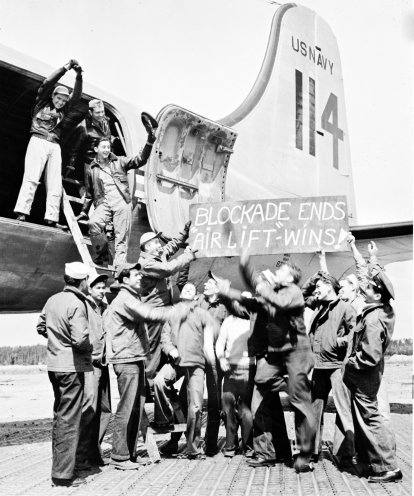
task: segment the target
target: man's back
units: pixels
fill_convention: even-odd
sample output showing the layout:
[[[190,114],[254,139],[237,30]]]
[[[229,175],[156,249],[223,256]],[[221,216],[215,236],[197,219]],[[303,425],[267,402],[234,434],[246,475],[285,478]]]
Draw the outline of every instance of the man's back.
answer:
[[[47,365],[49,371],[68,372],[83,372],[92,370],[91,361],[91,352],[92,348],[89,339],[89,333],[86,308],[82,293],[78,289],[66,287],[63,291],[52,296],[47,302],[39,319],[38,332],[46,336],[48,340],[47,349]]]

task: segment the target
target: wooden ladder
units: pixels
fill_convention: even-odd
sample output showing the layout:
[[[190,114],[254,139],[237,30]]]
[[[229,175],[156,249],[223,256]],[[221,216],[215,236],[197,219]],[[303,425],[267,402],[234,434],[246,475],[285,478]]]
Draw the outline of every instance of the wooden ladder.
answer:
[[[83,204],[83,200],[84,199],[68,195],[63,187],[62,201],[63,199],[63,210],[65,217],[83,263],[90,267],[91,275],[95,276],[97,274],[96,267],[89,252],[86,241],[80,229],[78,222],[75,217],[71,204],[73,202]],[[66,181],[75,182],[75,180],[66,179]]]

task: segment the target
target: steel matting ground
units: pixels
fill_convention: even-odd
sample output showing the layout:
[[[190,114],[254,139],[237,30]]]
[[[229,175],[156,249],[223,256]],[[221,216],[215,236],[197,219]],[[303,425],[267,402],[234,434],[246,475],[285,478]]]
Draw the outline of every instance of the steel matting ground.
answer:
[[[166,496],[235,496],[298,495],[302,496],[355,495],[412,495],[412,413],[392,414],[396,434],[398,463],[404,475],[403,482],[387,484],[370,484],[354,469],[340,470],[337,466],[331,452],[334,417],[334,413],[325,413],[324,446],[322,459],[316,464],[314,472],[297,475],[293,469],[280,464],[270,468],[252,468],[248,466],[244,457],[240,455],[228,459],[221,453],[205,460],[190,461],[185,459],[167,458],[158,463],[145,466],[133,471],[121,471],[110,466],[100,467],[81,474],[88,480],[85,485],[75,488],[55,488],[51,486],[50,474],[51,466],[51,419],[0,424],[0,494],[6,496],[46,496],[50,495],[105,496],[137,495]],[[294,439],[293,415],[290,411],[285,413],[290,439]],[[168,434],[155,435],[160,448],[168,439]],[[106,454],[110,453],[111,433],[106,437],[104,446]],[[219,447],[223,448],[225,431],[223,425],[220,429]],[[145,445],[139,444],[139,455],[146,456]],[[185,449],[183,438],[180,444],[180,453]],[[147,405],[147,411],[151,417],[151,405]],[[203,434],[206,420],[203,416]]]

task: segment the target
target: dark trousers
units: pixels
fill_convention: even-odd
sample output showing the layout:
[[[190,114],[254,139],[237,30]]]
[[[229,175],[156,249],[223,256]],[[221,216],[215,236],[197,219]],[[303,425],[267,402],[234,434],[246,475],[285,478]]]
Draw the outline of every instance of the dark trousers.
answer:
[[[139,361],[131,363],[114,364],[114,370],[117,376],[118,388],[120,398],[115,415],[114,420],[113,434],[112,459],[122,461],[135,458],[136,454],[136,447],[138,436],[138,431],[145,402],[145,361]]]
[[[74,475],[76,458],[76,454],[79,437],[80,424],[82,412],[84,384],[84,372],[49,372],[48,375],[54,391],[54,396],[52,438],[52,478],[67,479],[72,479]]]
[[[351,405],[355,428],[355,432],[356,446],[359,460],[366,461],[375,473],[397,469],[396,461],[394,439],[393,433],[385,423],[383,417],[379,411],[377,395],[380,381],[380,377],[370,381],[365,381],[361,373],[361,377],[357,384],[353,381],[345,379],[351,393]],[[353,379],[358,381],[358,376],[356,373]]]
[[[205,449],[207,454],[215,454],[218,449],[217,442],[220,423],[221,401],[221,391],[223,375],[218,360],[213,364],[211,364],[206,361],[205,369],[207,392],[207,426],[205,436]]]
[[[94,371],[85,373],[84,396],[79,441],[76,458],[79,464],[87,460],[93,463],[98,462],[102,459],[102,454],[101,445],[111,418],[111,402],[109,372],[108,367],[94,367]]]
[[[251,403],[253,391],[255,370],[255,366],[247,366],[230,365],[230,370],[224,377],[223,386],[222,403],[223,411],[225,415],[226,435],[226,450],[235,450],[237,447],[237,436],[238,426],[240,425],[241,429],[242,447],[244,451],[253,449],[253,418],[251,410]]]
[[[154,322],[156,323],[147,323],[146,326],[148,334],[149,342],[149,357],[146,363],[146,377],[148,384],[151,390],[153,387],[153,381],[157,373],[166,362],[165,356],[161,350],[161,333],[164,323]]]
[[[332,388],[332,394],[335,406],[337,412],[335,422],[335,432],[333,450],[333,454],[339,458],[355,456],[354,427],[351,410],[351,399],[350,392],[342,380],[342,373],[340,369],[314,369],[312,376],[312,400],[317,422],[317,429],[314,453],[316,454],[322,450],[323,420],[323,413],[327,403],[329,393]]]
[[[201,425],[203,401],[204,377],[204,370],[199,367],[183,367],[187,389],[187,396],[188,400],[187,407],[187,427],[186,431],[187,447],[187,454],[192,455],[200,453]]]
[[[311,454],[314,448],[316,429],[316,422],[311,399],[310,385],[308,375],[313,365],[312,353],[309,347],[294,347],[291,351],[268,354],[267,358],[262,358],[258,361],[255,381],[256,385],[252,401],[252,409],[254,421],[254,448],[258,455],[264,458],[275,458],[275,448],[278,456],[285,459],[291,456],[291,448],[287,434],[284,416],[278,392],[285,385],[284,374],[288,375],[287,389],[289,400],[295,414],[295,430],[297,445],[300,452],[305,455]],[[277,441],[274,447],[273,440]]]

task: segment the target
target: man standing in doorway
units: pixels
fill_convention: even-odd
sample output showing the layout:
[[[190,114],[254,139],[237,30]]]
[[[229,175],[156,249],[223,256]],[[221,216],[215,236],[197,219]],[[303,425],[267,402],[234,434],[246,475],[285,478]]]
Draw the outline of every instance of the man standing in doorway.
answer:
[[[44,80],[38,91],[32,116],[31,136],[26,153],[24,177],[14,211],[17,215],[17,220],[24,221],[30,213],[35,194],[44,168],[47,167],[45,177],[47,193],[45,219],[48,226],[55,227],[59,219],[60,205],[62,194],[61,164],[62,162],[60,145],[62,129],[65,124],[67,114],[80,100],[82,93],[82,69],[76,60],[71,59],[66,65],[57,70]],[[75,69],[77,76],[72,96],[65,86],[58,86],[54,89],[54,85],[69,69]]]
[[[94,260],[98,265],[105,265],[108,244],[105,232],[105,226],[109,220],[113,220],[115,235],[115,255],[114,264],[116,268],[125,263],[130,232],[132,209],[132,199],[128,184],[127,172],[132,169],[136,169],[145,165],[152,149],[152,143],[148,142],[141,153],[133,157],[118,157],[111,153],[111,144],[109,138],[101,138],[95,147],[96,156],[92,163],[87,166],[85,173],[85,182],[86,192],[84,205],[78,219],[86,217],[93,202],[95,209],[89,220],[89,232],[93,250],[95,255]]]

